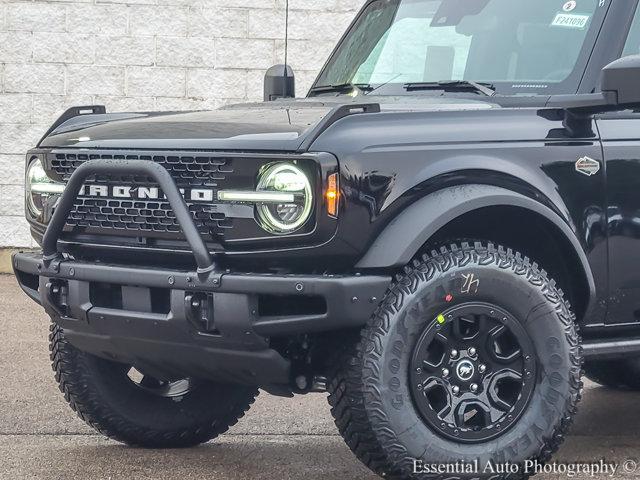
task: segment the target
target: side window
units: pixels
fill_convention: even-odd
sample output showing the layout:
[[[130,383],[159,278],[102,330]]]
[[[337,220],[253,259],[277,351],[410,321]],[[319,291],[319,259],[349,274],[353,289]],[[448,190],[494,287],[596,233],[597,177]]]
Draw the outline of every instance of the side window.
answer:
[[[622,56],[635,55],[640,54],[640,5],[636,11],[625,45]]]

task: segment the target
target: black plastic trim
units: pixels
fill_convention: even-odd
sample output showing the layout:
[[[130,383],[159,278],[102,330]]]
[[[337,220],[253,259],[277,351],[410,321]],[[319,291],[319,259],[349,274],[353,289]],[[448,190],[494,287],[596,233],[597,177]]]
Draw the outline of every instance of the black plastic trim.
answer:
[[[72,118],[83,115],[93,115],[106,114],[106,107],[102,105],[96,105],[92,106],[75,106],[68,109],[55,121],[37,143],[38,148],[44,139],[45,139],[60,126]]]
[[[330,127],[335,123],[343,118],[351,115],[377,113],[381,113],[381,106],[377,103],[363,103],[361,104],[347,104],[336,107],[319,122],[307,136],[298,149],[299,153],[307,152],[315,141]]]
[[[636,338],[637,339],[613,340],[591,341],[584,342],[582,346],[583,350],[583,356],[588,359],[593,360],[598,360],[620,358],[624,358],[630,355],[640,355],[640,339]]]
[[[486,207],[503,205],[524,208],[539,214],[551,222],[567,240],[577,255],[588,285],[590,298],[588,311],[595,307],[596,292],[593,274],[586,255],[576,235],[569,226],[558,214],[539,202],[516,192],[500,187],[478,184],[470,184],[446,188],[424,197],[408,207],[391,222],[380,234],[356,266],[359,269],[376,269],[398,267],[407,264],[419,252],[421,247],[439,230],[461,215]]]

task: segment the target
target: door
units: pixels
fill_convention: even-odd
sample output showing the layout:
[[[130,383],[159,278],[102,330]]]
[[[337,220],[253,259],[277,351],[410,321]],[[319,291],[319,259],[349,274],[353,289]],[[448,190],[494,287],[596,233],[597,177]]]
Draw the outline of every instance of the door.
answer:
[[[607,190],[607,225],[609,260],[609,295],[607,317],[607,324],[640,324],[640,111],[625,111],[601,115],[597,120],[598,127],[603,144],[603,151],[606,164]],[[640,54],[640,8],[636,12],[621,56]]]

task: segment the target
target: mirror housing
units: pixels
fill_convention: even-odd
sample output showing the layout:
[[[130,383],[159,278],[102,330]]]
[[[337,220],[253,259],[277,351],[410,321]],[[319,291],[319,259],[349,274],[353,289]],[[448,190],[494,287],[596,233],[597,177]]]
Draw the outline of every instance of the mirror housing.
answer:
[[[601,90],[604,92],[610,92],[615,93],[617,101],[617,105],[625,108],[640,106],[640,55],[633,55],[624,57],[613,62],[606,66],[602,71]]]
[[[601,93],[574,95],[555,95],[550,97],[547,107],[566,109],[575,115],[586,114],[586,115],[611,111],[617,111],[640,108],[640,55],[633,55],[618,59],[603,68],[601,80]]]
[[[288,65],[279,64],[272,67],[267,70],[264,80],[264,101],[272,101],[281,98],[295,98],[295,76],[292,68]]]

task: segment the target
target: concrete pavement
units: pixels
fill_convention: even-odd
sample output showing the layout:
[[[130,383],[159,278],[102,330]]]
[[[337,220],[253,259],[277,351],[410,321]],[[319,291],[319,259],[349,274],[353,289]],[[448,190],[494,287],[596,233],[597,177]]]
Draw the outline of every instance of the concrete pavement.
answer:
[[[0,371],[2,375],[0,402],[0,479],[46,478],[61,479],[293,479],[376,479],[352,455],[336,432],[324,394],[280,400],[263,393],[244,419],[221,439],[191,450],[151,451],[127,448],[98,435],[79,420],[66,404],[53,379],[48,356],[48,321],[41,309],[26,298],[18,288],[12,276],[0,276],[0,330],[4,338],[0,346]],[[637,411],[640,394],[613,392],[589,384],[571,435],[556,458],[562,461],[592,461],[602,458],[619,463],[631,458],[640,464],[640,416]],[[567,477],[560,475],[544,475],[535,478],[545,480]],[[640,468],[637,475],[623,474],[615,478],[640,478]]]

